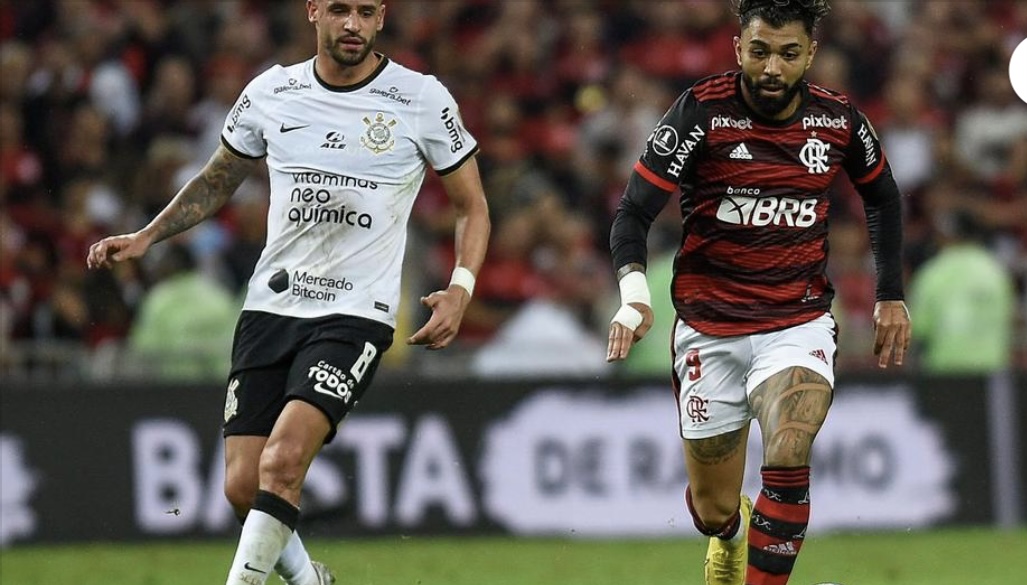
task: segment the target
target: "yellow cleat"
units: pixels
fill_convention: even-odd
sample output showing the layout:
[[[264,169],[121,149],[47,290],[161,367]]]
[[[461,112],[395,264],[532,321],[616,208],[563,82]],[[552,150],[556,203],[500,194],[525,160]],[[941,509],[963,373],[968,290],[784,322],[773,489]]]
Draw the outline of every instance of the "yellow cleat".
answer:
[[[738,528],[740,537],[727,541],[714,537],[710,538],[708,549],[704,564],[705,585],[744,585],[748,553],[748,528],[753,506],[751,499],[743,493],[740,503],[740,523]]]

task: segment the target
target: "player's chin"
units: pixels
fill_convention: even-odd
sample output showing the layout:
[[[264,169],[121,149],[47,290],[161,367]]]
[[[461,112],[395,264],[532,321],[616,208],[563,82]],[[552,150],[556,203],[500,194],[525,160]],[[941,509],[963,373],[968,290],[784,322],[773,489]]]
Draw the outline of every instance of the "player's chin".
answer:
[[[340,44],[336,46],[332,52],[333,59],[338,63],[349,66],[354,66],[359,64],[366,58],[367,53],[363,48],[363,46],[355,47],[351,45]]]

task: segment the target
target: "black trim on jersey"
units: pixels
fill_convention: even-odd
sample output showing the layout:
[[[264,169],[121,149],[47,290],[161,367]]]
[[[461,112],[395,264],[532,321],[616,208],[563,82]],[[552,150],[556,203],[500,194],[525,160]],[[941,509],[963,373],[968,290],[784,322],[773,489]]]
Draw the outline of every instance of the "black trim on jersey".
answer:
[[[611,227],[610,242],[611,253],[615,271],[631,263],[637,263],[647,267],[647,238],[650,227],[669,199],[672,194],[648,182],[636,172],[631,173],[626,190],[620,201]]]
[[[318,74],[316,68],[316,56],[312,63],[313,76],[320,86],[329,91],[340,93],[352,92],[360,89],[366,86],[376,79],[377,77],[384,69],[389,62],[389,58],[379,52],[374,52],[380,59],[380,61],[372,73],[362,80],[354,84],[339,86],[330,84],[322,79]]]
[[[251,155],[241,152],[231,145],[223,135],[220,135],[221,144],[233,154],[241,158],[249,160],[258,160],[262,159],[266,157],[266,155],[256,156]]]
[[[463,165],[466,161],[479,152],[479,148],[476,144],[474,148],[457,162],[443,169],[434,171],[441,177],[447,175],[455,171]]]
[[[862,197],[871,246],[874,256],[877,276],[876,301],[904,299],[902,257],[902,246],[903,236],[901,196],[889,165],[885,163],[884,169],[872,182],[854,185]]]

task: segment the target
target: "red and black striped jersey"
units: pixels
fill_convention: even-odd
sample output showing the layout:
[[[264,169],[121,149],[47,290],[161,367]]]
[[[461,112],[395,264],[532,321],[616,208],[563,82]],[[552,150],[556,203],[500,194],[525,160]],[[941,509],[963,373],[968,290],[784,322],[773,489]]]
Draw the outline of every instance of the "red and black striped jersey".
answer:
[[[676,100],[651,135],[634,171],[646,181],[670,193],[679,189],[684,231],[676,262],[671,294],[679,316],[697,331],[718,336],[747,334],[778,329],[812,320],[829,309],[834,292],[827,277],[828,189],[840,169],[857,185],[872,181],[886,168],[885,155],[870,123],[843,95],[801,81],[801,105],[791,118],[774,122],[759,116],[742,100],[740,72],[712,76],[697,83]]]

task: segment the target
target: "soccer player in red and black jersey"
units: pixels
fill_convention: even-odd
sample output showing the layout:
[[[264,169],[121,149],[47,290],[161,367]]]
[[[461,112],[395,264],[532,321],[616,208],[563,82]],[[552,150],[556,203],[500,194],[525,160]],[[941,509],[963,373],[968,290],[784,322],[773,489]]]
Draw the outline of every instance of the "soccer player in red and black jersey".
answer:
[[[902,231],[900,194],[871,123],[842,94],[812,85],[803,79],[816,54],[815,25],[829,10],[826,0],[739,0],[736,5],[742,31],[733,44],[741,70],[700,80],[678,98],[652,133],[628,183],[611,230],[611,250],[620,285],[622,305],[610,324],[608,361],[622,360],[654,321],[645,276],[648,227],[676,191],[683,215],[683,235],[675,263],[671,294],[677,314],[672,343],[673,375],[689,481],[684,497],[699,531],[711,537],[705,568],[707,585],[784,585],[788,580],[809,523],[810,448],[832,401],[836,325],[829,311],[834,291],[826,276],[829,188],[837,173],[844,170],[862,197],[877,270],[874,351],[881,367],[901,364],[910,339],[910,321],[903,299],[901,260]],[[754,504],[741,492],[750,420],[758,420],[763,438],[762,489]]]

